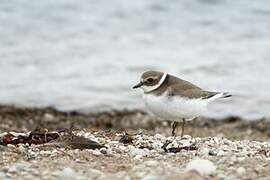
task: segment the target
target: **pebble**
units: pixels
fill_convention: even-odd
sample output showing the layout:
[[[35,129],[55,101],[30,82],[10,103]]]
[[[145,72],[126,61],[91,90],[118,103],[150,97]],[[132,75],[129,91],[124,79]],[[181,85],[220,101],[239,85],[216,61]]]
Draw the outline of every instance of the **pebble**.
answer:
[[[143,157],[142,155],[136,155],[134,158],[134,160],[138,160],[141,161]]]
[[[239,162],[243,161],[247,158],[243,157],[238,157],[237,160]]]
[[[101,148],[100,151],[102,154],[107,154],[108,152],[106,148]]]
[[[44,117],[43,121],[47,122],[51,122],[59,120],[53,116],[53,115],[49,113],[46,113],[45,112]]]
[[[51,155],[53,153],[50,151],[40,151],[40,155]]]
[[[145,156],[148,154],[145,149],[133,148],[135,149],[131,150],[130,155],[133,157],[138,156],[136,155]]]
[[[226,145],[230,145],[232,142],[231,141],[227,139],[223,139],[223,143]]]
[[[12,148],[16,148],[16,146],[11,144],[8,144],[7,147]]]
[[[13,164],[8,170],[9,173],[15,173],[20,171],[24,171],[22,170],[26,169],[26,165],[22,163],[15,163],[17,164]]]
[[[8,145],[8,147],[16,148],[21,152],[25,152],[29,158],[35,158],[39,161],[40,156],[53,157],[61,155],[65,152],[69,154],[91,154],[102,157],[110,155],[117,159],[118,158],[132,158],[132,162],[134,159],[136,164],[142,165],[123,174],[128,175],[131,173],[135,173],[136,177],[145,178],[146,180],[157,179],[158,175],[157,174],[162,172],[168,175],[174,175],[186,169],[186,173],[193,169],[203,175],[208,175],[215,174],[228,179],[226,172],[220,170],[220,167],[224,168],[224,164],[233,167],[232,169],[225,169],[239,176],[245,175],[246,169],[242,167],[235,168],[239,163],[247,158],[263,159],[264,161],[268,158],[263,154],[257,153],[264,149],[270,149],[270,143],[268,142],[248,141],[250,140],[241,141],[229,140],[223,137],[205,137],[207,138],[192,137],[186,134],[183,138],[179,137],[167,137],[160,134],[157,134],[153,136],[141,134],[133,135],[133,142],[127,145],[120,143],[114,139],[111,140],[109,137],[101,135],[98,133],[86,133],[80,132],[81,135],[91,139],[95,139],[99,142],[107,142],[105,144],[107,148],[102,148],[99,150],[67,150],[63,148],[45,149],[47,150],[42,149],[37,146],[17,145],[19,146]],[[27,165],[18,163],[5,167],[5,168],[8,173],[3,175],[9,174],[12,177],[17,175],[16,172],[28,172]],[[175,162],[179,159],[184,157],[188,159],[191,159],[196,156],[199,158],[190,161],[186,166],[184,164],[174,167],[168,167],[164,165],[168,159],[176,159]],[[80,173],[76,172],[74,169],[67,167],[60,171],[57,171],[57,176],[71,178],[77,176],[82,177]],[[175,153],[171,153],[165,152],[163,146],[165,142],[170,142],[166,148],[167,149],[172,148],[177,149],[177,148],[193,146],[193,145],[199,149],[185,150]],[[100,178],[106,173],[93,169],[87,170],[87,174],[91,174],[92,179]],[[219,161],[212,162],[206,159],[217,158],[212,156],[218,156]],[[84,161],[80,162],[80,156],[78,156],[76,162],[84,163]],[[217,171],[215,164],[219,166]],[[119,177],[119,179],[124,179],[123,177]]]
[[[156,134],[153,136],[157,139],[161,139],[159,140],[163,139],[165,139],[163,138],[165,137],[160,134]]]
[[[151,160],[149,161],[144,162],[145,165],[148,166],[156,166],[160,163],[159,162]]]
[[[103,154],[98,150],[92,150],[92,154],[96,156],[99,156]]]
[[[221,150],[217,152],[217,156],[225,156],[226,152],[225,154],[225,151]]]
[[[209,160],[203,159],[195,159],[193,160],[187,164],[186,171],[190,171],[193,170],[197,171],[201,174],[203,175],[207,175],[214,174],[216,170],[216,166]]]
[[[214,150],[210,150],[209,153],[210,156],[216,156],[218,153]]]
[[[236,168],[238,169],[236,170],[238,175],[241,176],[245,174],[246,173],[246,169],[243,167],[238,167],[240,168]]]
[[[183,135],[182,139],[191,139],[191,136],[189,135]]]
[[[201,156],[208,156],[209,155],[209,151],[210,151],[208,148],[204,147],[205,148],[201,148],[198,154]]]
[[[75,179],[79,179],[80,175],[71,168],[69,167],[64,168],[62,171],[57,172],[56,175],[61,177],[61,178],[70,180]]]

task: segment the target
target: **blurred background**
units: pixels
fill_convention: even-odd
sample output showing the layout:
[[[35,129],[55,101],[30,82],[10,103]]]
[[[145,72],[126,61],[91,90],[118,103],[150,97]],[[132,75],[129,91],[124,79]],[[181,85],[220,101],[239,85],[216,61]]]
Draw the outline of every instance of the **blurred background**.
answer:
[[[115,109],[127,109],[143,108],[143,103],[141,99],[141,92],[130,89],[138,80],[143,71],[152,69],[168,72],[190,81],[208,90],[229,91],[235,96],[231,99],[217,102],[211,105],[209,117],[222,117],[230,115],[236,115],[250,119],[261,117],[270,117],[270,30],[270,1],[266,0],[255,1],[251,0],[181,0],[138,0],[134,1],[118,0],[52,0],[40,1],[18,0],[1,0],[0,8],[0,103],[39,107],[52,106],[62,110],[75,110],[91,112]]]

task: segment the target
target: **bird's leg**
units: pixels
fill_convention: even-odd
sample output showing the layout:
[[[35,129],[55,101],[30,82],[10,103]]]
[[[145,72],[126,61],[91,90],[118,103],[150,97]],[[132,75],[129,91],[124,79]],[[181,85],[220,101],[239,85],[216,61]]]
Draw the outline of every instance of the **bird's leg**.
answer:
[[[175,129],[177,128],[178,122],[176,122],[174,121],[172,125],[172,136],[173,136],[177,135],[175,133]]]
[[[196,122],[199,117],[196,117],[191,120],[192,121],[194,121],[192,122],[196,124]],[[195,132],[196,135],[195,131],[192,131],[190,135],[193,136]]]
[[[184,133],[184,129],[186,121],[184,117],[182,120],[183,120],[182,126],[181,139],[183,137]]]

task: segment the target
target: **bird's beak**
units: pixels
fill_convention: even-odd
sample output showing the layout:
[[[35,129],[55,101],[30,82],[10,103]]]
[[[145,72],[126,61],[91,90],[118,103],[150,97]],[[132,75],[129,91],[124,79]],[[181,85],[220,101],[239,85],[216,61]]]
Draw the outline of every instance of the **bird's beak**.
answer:
[[[133,89],[135,89],[141,87],[143,85],[142,82],[139,82],[138,84],[133,87]]]

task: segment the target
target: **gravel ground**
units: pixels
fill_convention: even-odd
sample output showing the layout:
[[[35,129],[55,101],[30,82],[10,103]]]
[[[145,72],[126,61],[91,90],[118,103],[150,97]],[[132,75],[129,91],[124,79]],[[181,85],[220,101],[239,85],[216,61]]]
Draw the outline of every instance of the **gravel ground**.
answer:
[[[60,129],[71,129],[74,134],[98,142],[106,147],[99,149],[75,149],[64,143],[59,143],[63,140],[64,134],[57,140],[41,145],[31,145],[27,144],[0,146],[0,179],[73,179],[142,179],[146,180],[159,179],[264,179],[270,179],[270,135],[269,131],[270,125],[269,120],[264,119],[248,122],[235,117],[218,120],[203,118],[188,124],[184,138],[170,136],[169,123],[160,122],[143,112],[137,111],[108,112],[93,114],[82,114],[74,112],[59,112],[51,108],[40,109],[32,108],[18,108],[10,106],[0,106],[0,130],[1,136],[10,131],[27,132],[39,127],[46,128],[50,131]]]

